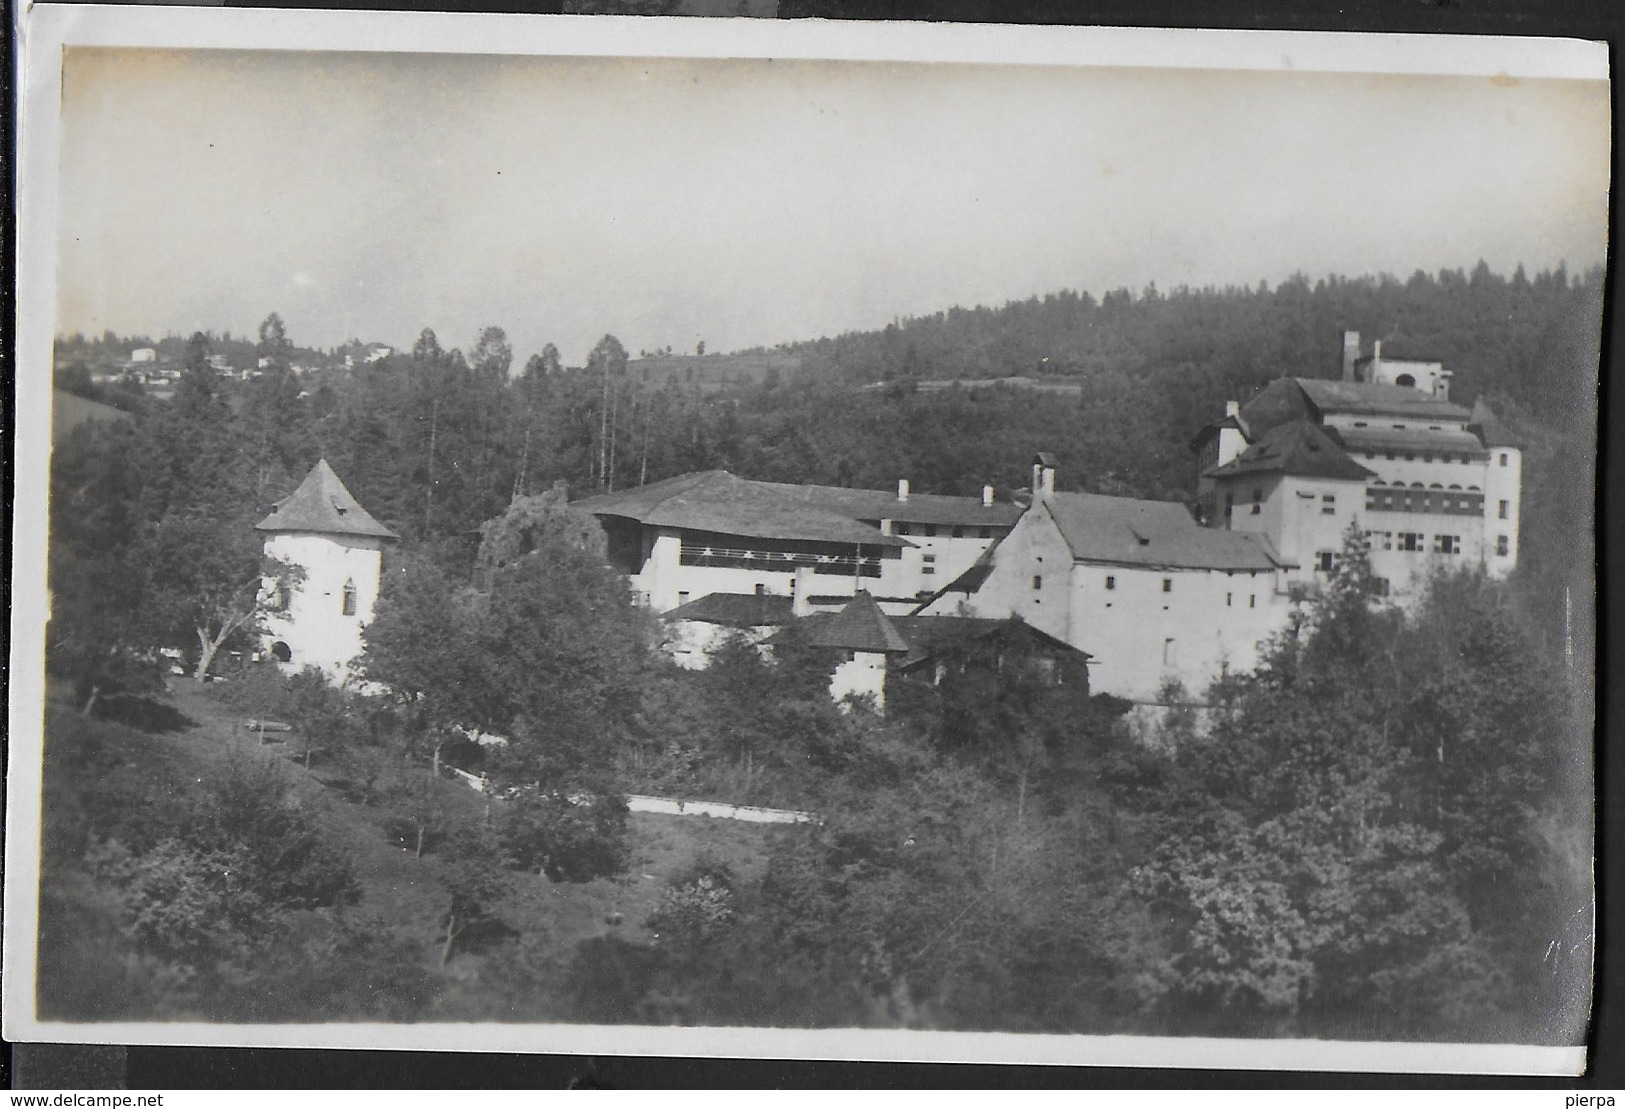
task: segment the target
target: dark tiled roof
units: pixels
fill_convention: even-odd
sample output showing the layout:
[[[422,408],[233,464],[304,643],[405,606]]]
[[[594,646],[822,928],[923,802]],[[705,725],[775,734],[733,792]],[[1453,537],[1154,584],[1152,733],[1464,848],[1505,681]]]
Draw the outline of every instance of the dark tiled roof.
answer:
[[[1374,476],[1373,472],[1353,461],[1328,432],[1306,420],[1277,425],[1228,463],[1210,469],[1202,476],[1217,478],[1238,476],[1254,473],[1280,473],[1285,475],[1340,480],[1362,481]]]
[[[808,638],[810,646],[878,653],[907,653],[911,647],[868,593],[860,592],[840,611],[826,616],[809,618],[813,623]]]
[[[1080,493],[1058,493],[1045,502],[1076,560],[1150,567],[1221,570],[1272,570],[1278,561],[1267,540],[1262,535],[1200,527],[1182,504]]]
[[[596,514],[628,517],[650,525],[746,536],[899,547],[912,545],[903,539],[881,535],[872,522],[886,519],[929,524],[1010,527],[1020,515],[1021,507],[1009,503],[984,506],[979,497],[957,497],[923,494],[911,496],[906,503],[887,491],[751,481],[718,469],[680,476],[635,489],[587,498],[577,506]]]
[[[1458,427],[1450,426],[1436,430],[1412,427],[1401,429],[1379,427],[1327,429],[1350,451],[1403,451],[1412,453],[1445,452],[1483,458],[1485,451],[1477,436]]]
[[[1475,402],[1469,418],[1468,428],[1483,444],[1486,448],[1503,447],[1522,448],[1522,443],[1499,419],[1481,396]]]
[[[958,644],[1004,633],[1028,636],[1056,653],[1075,654],[1085,661],[1093,656],[1018,619],[1007,619],[953,616],[910,616],[889,618],[909,646],[909,654],[903,661],[902,666],[913,666]]]
[[[373,519],[348,491],[324,458],[318,462],[296,490],[273,507],[272,512],[255,526],[258,531],[298,531],[398,539],[398,535]]]
[[[787,624],[793,621],[791,597],[765,594],[713,593],[682,605],[664,614],[662,618],[666,620],[692,620],[734,627],[758,627]]]
[[[1467,409],[1410,387],[1395,385],[1298,378],[1293,378],[1295,383],[1310,403],[1322,414],[1339,413],[1380,415],[1465,421],[1469,414]]]

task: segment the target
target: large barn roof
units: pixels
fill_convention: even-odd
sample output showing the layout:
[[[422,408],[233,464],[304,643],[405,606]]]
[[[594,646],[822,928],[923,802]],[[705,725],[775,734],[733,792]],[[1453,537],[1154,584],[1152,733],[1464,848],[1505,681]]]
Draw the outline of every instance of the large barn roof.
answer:
[[[1056,493],[1045,503],[1077,561],[1160,568],[1241,571],[1273,570],[1278,562],[1265,537],[1253,533],[1206,528],[1198,524],[1181,504],[1083,493]]]
[[[591,497],[577,503],[579,507],[600,516],[620,516],[649,525],[760,538],[829,542],[903,548],[910,545],[905,539],[882,535],[875,524],[883,519],[932,525],[1010,527],[1021,513],[1020,506],[1008,503],[987,506],[978,498],[922,494],[902,500],[888,491],[752,481],[718,469],[683,475],[630,490]]]
[[[279,532],[310,532],[398,539],[398,535],[375,520],[354,498],[326,461],[322,458],[313,468],[294,492],[276,504],[268,515],[256,525],[256,530]]]

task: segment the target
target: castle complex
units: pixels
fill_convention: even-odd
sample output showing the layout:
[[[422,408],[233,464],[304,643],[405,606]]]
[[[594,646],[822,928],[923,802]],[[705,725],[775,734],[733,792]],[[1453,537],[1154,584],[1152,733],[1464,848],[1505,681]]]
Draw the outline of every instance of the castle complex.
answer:
[[[859,686],[879,695],[889,659],[916,654],[925,619],[1020,620],[1051,642],[1087,656],[1090,688],[1144,703],[1201,696],[1214,677],[1255,665],[1259,643],[1285,624],[1295,599],[1324,585],[1351,529],[1364,535],[1382,592],[1402,599],[1436,569],[1474,565],[1500,577],[1517,565],[1521,477],[1520,447],[1481,400],[1469,410],[1450,401],[1451,374],[1439,362],[1385,359],[1379,342],[1368,357],[1353,333],[1345,336],[1342,379],[1280,378],[1203,429],[1191,444],[1199,465],[1198,505],[1058,491],[1055,460],[1042,453],[1032,460],[1029,486],[1000,501],[991,485],[978,498],[913,494],[904,479],[893,492],[749,481],[720,470],[696,473],[576,502],[601,521],[612,564],[626,575],[637,600],[665,617],[671,652],[680,664],[702,667],[721,630],[741,630],[764,639],[789,621],[847,611],[824,635],[855,627],[864,633],[845,647],[868,668]],[[292,592],[273,583],[266,630],[271,651],[288,666],[317,665],[342,681],[377,597],[382,545],[396,537],[368,516],[324,462],[262,522],[267,552],[304,568],[305,578]]]

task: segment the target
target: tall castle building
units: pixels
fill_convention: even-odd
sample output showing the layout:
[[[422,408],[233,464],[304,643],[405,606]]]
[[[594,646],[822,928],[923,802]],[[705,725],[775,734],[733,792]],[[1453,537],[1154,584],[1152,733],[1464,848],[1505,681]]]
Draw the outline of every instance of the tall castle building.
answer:
[[[1369,356],[1362,356],[1358,334],[1345,334],[1341,381],[1282,377],[1242,405],[1230,404],[1224,418],[1204,428],[1192,445],[1202,459],[1199,513],[1208,527],[1267,535],[1283,559],[1288,583],[1312,586],[1331,572],[1351,522],[1367,537],[1373,572],[1395,593],[1408,592],[1432,570],[1474,565],[1497,577],[1509,573],[1518,562],[1522,449],[1481,399],[1470,410],[1450,400],[1451,373],[1436,361],[1384,358],[1380,341]]]

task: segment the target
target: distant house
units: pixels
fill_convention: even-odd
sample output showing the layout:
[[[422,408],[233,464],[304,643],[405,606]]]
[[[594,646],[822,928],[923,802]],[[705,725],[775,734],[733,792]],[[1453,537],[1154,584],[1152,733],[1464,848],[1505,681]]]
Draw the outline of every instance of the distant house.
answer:
[[[122,410],[60,390],[53,390],[52,433],[52,444],[59,443],[81,425],[93,422],[113,422],[131,420],[131,414]]]
[[[156,348],[137,348],[131,352],[130,363],[137,365],[144,364],[151,364],[157,362],[157,353]]]
[[[1088,696],[1091,655],[1018,619],[994,619],[953,616],[895,617],[890,621],[909,645],[909,654],[891,664],[891,673],[936,686],[953,678],[982,670],[985,676],[1021,675],[1044,684],[1073,686]]]

